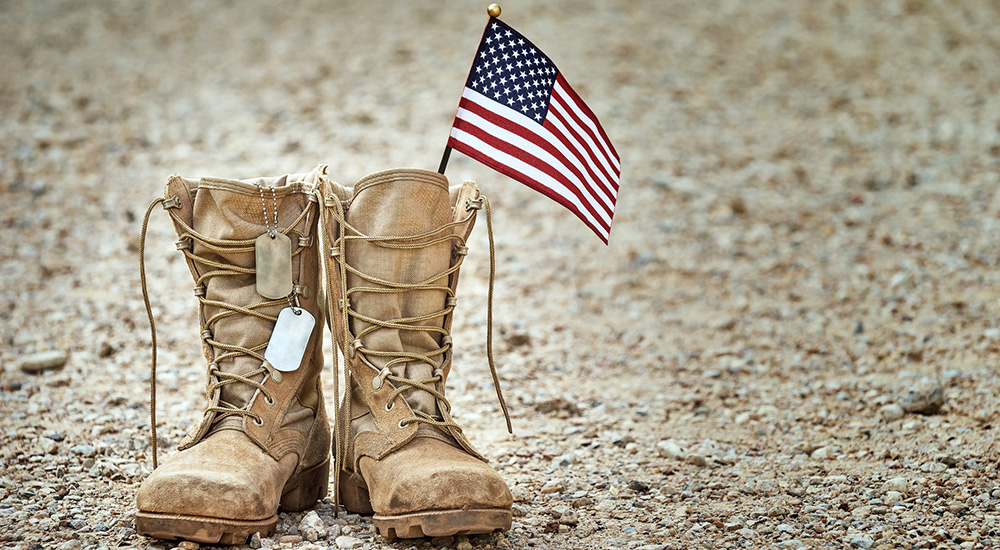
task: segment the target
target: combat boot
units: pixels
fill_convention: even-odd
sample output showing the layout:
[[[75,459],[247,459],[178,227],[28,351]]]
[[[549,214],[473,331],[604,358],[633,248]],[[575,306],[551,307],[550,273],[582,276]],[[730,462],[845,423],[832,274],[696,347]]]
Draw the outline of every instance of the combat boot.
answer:
[[[464,436],[453,417],[444,389],[452,364],[452,339],[450,335],[460,265],[467,252],[466,241],[480,208],[488,204],[471,181],[449,190],[447,179],[439,173],[399,168],[362,178],[352,189],[328,182],[324,191],[326,219],[322,224],[326,235],[331,328],[346,360],[345,372],[350,385],[338,413],[336,481],[340,500],[349,511],[373,515],[373,522],[379,533],[389,539],[491,532],[510,528],[512,497],[506,483]],[[498,384],[496,392],[506,415]],[[490,367],[497,382],[490,352]]]
[[[174,176],[167,181],[164,197],[151,204],[143,224],[142,284],[153,335],[152,415],[154,471],[144,480],[137,494],[136,532],[163,539],[183,539],[206,543],[243,544],[255,531],[268,536],[276,526],[278,509],[298,511],[311,507],[328,492],[330,433],[320,382],[324,313],[317,223],[320,207],[315,185],[325,166],[306,174],[244,180],[206,178],[196,181]],[[164,463],[156,466],[155,375],[155,331],[147,293],[143,254],[147,219],[157,203],[168,211],[179,238],[177,248],[183,252],[196,285],[202,345],[208,364],[207,407],[203,416]]]

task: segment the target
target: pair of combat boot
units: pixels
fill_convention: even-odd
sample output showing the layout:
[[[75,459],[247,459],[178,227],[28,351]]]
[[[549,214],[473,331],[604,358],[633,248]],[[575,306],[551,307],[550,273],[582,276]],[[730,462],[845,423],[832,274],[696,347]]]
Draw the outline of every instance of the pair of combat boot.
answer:
[[[337,361],[334,365],[334,388],[340,401],[334,433],[334,496],[348,511],[371,515],[378,532],[389,539],[479,533],[510,528],[512,498],[505,483],[468,441],[453,418],[444,391],[452,360],[451,326],[460,267],[478,211],[488,204],[471,181],[451,188],[443,174],[402,168],[370,175],[349,189],[329,180],[323,165],[309,173],[250,180],[169,178],[163,197],[151,204],[143,224],[143,250],[149,214],[158,203],[170,214],[195,285],[203,350],[208,362],[208,405],[202,418],[161,466],[156,464],[155,375],[155,334],[143,266],[142,283],[150,319],[154,350],[151,411],[154,469],[137,492],[136,532],[153,537],[239,545],[254,533],[270,534],[277,523],[277,510],[300,511],[312,507],[329,492],[331,436],[321,385],[323,322],[328,322],[344,359],[345,392],[341,399]]]

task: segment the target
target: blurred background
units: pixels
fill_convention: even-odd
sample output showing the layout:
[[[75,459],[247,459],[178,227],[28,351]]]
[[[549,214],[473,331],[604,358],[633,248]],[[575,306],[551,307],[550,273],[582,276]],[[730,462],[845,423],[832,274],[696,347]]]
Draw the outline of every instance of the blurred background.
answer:
[[[456,153],[446,171],[453,184],[473,178],[493,202],[498,264],[496,314],[500,375],[514,415],[516,437],[506,436],[485,363],[487,253],[485,223],[474,232],[455,319],[456,367],[449,391],[458,419],[515,490],[517,523],[506,536],[426,542],[434,547],[650,548],[952,545],[980,549],[998,543],[997,446],[1000,250],[1000,5],[992,1],[531,1],[506,0],[501,18],[536,42],[599,117],[622,158],[622,185],[609,247],[558,204]],[[138,283],[138,233],[144,208],[171,174],[241,178],[299,172],[327,162],[333,179],[348,185],[369,173],[400,166],[436,168],[486,17],[486,2],[264,1],[5,1],[0,1],[0,523],[4,548],[145,546],[131,528],[135,489],[148,468],[148,328]],[[157,209],[150,224],[147,265],[161,343],[160,418],[169,449],[200,415],[204,377],[191,284],[166,216]],[[372,548],[382,545],[363,518],[341,525]],[[283,516],[277,537],[296,534],[299,514]]]

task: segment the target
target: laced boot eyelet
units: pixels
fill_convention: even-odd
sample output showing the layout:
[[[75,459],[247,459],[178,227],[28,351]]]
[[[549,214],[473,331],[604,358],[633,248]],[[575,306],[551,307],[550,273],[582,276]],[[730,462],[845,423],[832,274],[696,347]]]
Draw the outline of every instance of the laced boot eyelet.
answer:
[[[399,421],[398,426],[401,429],[405,429],[408,424],[406,422],[405,424],[405,419]]]
[[[391,401],[386,403],[385,407],[385,411],[387,412],[391,412],[394,408],[394,401]]]
[[[264,425],[264,423],[262,419],[258,417],[253,419],[253,423],[257,426],[259,427]]]
[[[269,406],[273,406],[275,404],[275,400],[271,397],[269,396],[265,396],[264,399],[265,403]]]

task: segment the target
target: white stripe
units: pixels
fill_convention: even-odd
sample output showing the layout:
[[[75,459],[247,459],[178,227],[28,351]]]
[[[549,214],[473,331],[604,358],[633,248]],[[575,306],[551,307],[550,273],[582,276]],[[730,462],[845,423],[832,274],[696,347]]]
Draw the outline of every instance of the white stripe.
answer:
[[[521,160],[491,146],[472,135],[457,128],[452,128],[451,136],[460,142],[490,157],[495,161],[527,176],[555,192],[569,202],[576,206],[578,215],[585,217],[590,221],[594,229],[606,239],[609,237],[609,231],[604,228],[601,223],[594,219],[588,210],[582,206],[577,197],[565,188],[563,184],[543,172]]]
[[[572,155],[588,165],[598,181],[601,182],[607,191],[616,194],[616,189],[614,184],[618,182],[613,175],[608,175],[598,166],[593,158],[595,156],[601,157],[600,153],[595,151],[594,155],[588,153],[589,148],[583,144],[572,135],[564,124],[553,116],[551,116],[546,119],[567,141],[573,149]],[[560,143],[562,142],[553,134],[553,139]],[[550,112],[554,107],[550,103]]]
[[[497,125],[465,109],[459,108],[456,117],[484,130],[489,134],[522,150],[541,161],[550,166],[572,182],[581,193],[588,198],[588,202],[595,203],[595,209],[610,226],[611,218],[607,212],[614,212],[614,206],[602,194],[593,192],[570,170],[561,162],[550,153],[537,145],[512,132]],[[607,210],[596,204],[598,199],[603,203]],[[595,186],[600,190],[600,186]]]
[[[557,80],[554,87],[562,97],[566,98],[566,101],[577,115],[592,131],[597,138],[607,157],[616,168],[620,171],[620,164],[616,156],[612,153],[610,144],[603,138],[602,134],[598,129],[596,121],[582,111],[573,99],[573,95],[566,91],[559,81]]]
[[[617,195],[616,187],[604,175],[593,162],[589,155],[570,150],[551,131],[530,118],[491,99],[469,88],[465,88],[462,96],[483,108],[535,134],[543,140],[551,144],[571,162],[588,181],[595,182],[588,172],[595,173],[597,186],[610,201],[615,200]],[[579,144],[563,129],[566,139],[579,149]],[[590,168],[590,172],[583,164],[587,163]]]
[[[612,180],[617,172],[610,166],[606,156],[602,152],[593,141],[591,137],[584,131],[576,121],[566,113],[566,107],[562,104],[553,96],[549,109],[562,115],[568,125],[573,128],[583,141],[580,145],[591,153],[603,167],[604,171],[598,173],[606,173]],[[550,118],[553,124],[559,124],[554,116]],[[567,134],[567,138],[574,139],[572,134]]]

